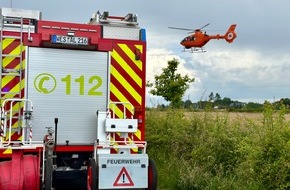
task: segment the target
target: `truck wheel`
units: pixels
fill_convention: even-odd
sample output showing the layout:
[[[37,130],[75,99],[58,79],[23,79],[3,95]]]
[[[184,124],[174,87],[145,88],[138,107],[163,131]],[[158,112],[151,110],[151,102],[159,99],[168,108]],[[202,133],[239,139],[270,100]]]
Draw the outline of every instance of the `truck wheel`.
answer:
[[[96,164],[94,158],[90,158],[87,170],[87,190],[97,190],[97,171]]]
[[[153,159],[149,159],[148,174],[148,186],[147,190],[156,190],[157,188],[157,169],[155,163]]]

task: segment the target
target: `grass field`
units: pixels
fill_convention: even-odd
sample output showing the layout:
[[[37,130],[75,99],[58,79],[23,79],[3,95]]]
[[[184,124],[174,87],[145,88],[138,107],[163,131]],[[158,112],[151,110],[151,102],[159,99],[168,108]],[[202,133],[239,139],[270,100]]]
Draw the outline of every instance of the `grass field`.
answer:
[[[158,170],[158,189],[163,190],[213,190],[217,189],[228,190],[271,190],[269,189],[290,190],[290,114],[286,114],[286,110],[273,111],[270,105],[266,105],[263,113],[240,113],[209,111],[205,112],[188,112],[179,110],[157,111],[148,111],[146,121],[146,136],[148,143],[148,155],[155,160]]]
[[[206,114],[210,114],[213,116],[227,117],[232,121],[248,121],[250,120],[254,122],[262,122],[264,117],[264,113],[257,113],[239,112],[233,112],[219,111],[215,111],[213,112],[209,112]],[[184,112],[185,116],[188,117],[202,116],[206,113],[204,112]],[[284,118],[285,118],[285,122],[290,122],[290,113],[285,113]],[[280,114],[278,113],[275,114],[275,113],[274,112],[273,117],[276,117]]]

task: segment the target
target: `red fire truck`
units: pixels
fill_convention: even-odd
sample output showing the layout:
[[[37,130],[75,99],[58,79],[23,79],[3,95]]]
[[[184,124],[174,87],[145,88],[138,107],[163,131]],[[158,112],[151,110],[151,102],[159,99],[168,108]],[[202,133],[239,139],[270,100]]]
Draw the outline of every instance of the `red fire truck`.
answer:
[[[150,189],[155,190],[157,185],[157,171],[154,161],[148,157],[146,152],[145,129],[145,110],[146,30],[139,27],[136,15],[130,13],[125,16],[112,16],[107,12],[96,12],[86,24],[43,20],[41,11],[6,8],[0,8],[1,31],[1,65],[2,69],[0,73],[1,116],[0,137],[0,190],[77,189]]]

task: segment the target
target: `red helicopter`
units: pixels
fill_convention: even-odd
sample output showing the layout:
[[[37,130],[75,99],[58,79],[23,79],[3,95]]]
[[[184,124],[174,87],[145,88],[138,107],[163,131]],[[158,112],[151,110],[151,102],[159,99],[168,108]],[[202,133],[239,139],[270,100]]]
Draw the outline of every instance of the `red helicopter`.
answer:
[[[209,35],[204,31],[201,30],[210,24],[209,23],[204,26],[198,29],[193,30],[193,29],[180,28],[174,27],[167,27],[171,29],[185,30],[194,32],[188,32],[192,34],[184,38],[180,43],[183,47],[184,45],[184,50],[186,49],[190,49],[192,53],[193,52],[205,52],[204,48],[202,47],[206,44],[212,39],[225,39],[228,43],[232,43],[233,41],[237,36],[235,32],[236,24],[232,24],[229,28],[227,32],[223,35],[218,34],[214,35]]]

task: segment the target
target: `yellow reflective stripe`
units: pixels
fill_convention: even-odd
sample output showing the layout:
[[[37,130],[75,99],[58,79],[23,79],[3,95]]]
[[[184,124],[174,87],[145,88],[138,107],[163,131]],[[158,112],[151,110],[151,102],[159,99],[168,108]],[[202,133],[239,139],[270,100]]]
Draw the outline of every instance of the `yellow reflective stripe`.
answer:
[[[23,58],[22,64],[22,66],[21,64],[23,71],[26,67],[26,63],[25,65],[26,60],[24,59]]]
[[[2,87],[6,86],[12,79],[14,79],[15,76],[4,76],[2,79]]]
[[[143,53],[143,45],[135,45],[136,48],[140,50],[141,53]]]
[[[123,69],[136,83],[141,89],[142,87],[142,81],[141,76],[140,76],[132,69],[130,65],[131,63],[134,63],[139,70],[142,71],[144,63],[140,60],[136,60],[135,57],[136,56],[134,50],[132,50],[125,44],[118,44],[119,48],[126,54],[128,58],[124,58],[114,49],[111,55],[111,56],[116,62],[119,66],[123,68]],[[138,104],[142,105],[142,98],[140,94],[132,86],[128,81],[127,78],[122,75],[115,67],[111,65],[110,70],[111,75],[118,80],[124,89],[131,94]],[[129,102],[127,98],[119,88],[118,90],[114,83],[110,83],[110,90],[113,95],[121,102]],[[117,106],[115,109],[115,113],[118,118],[123,118],[123,109],[119,109]],[[136,139],[133,140],[141,140],[142,132],[140,129],[137,129],[137,131],[134,135]],[[135,45],[134,44],[135,48],[139,49],[142,54],[143,52],[143,45]],[[135,148],[131,150],[137,153],[138,149],[139,148]],[[127,105],[125,105],[128,110],[131,111],[131,108]],[[130,64],[126,62],[129,57],[130,61]],[[133,139],[129,138],[130,143]],[[116,133],[119,135],[121,134]]]
[[[131,94],[137,102],[141,105],[142,101],[142,97],[140,95],[128,82],[115,68],[111,65],[111,73],[117,80],[118,78],[118,80],[127,91],[131,93]]]
[[[17,83],[13,88],[8,91],[10,92],[12,92],[16,93],[20,92],[21,94],[20,89],[20,83]],[[4,85],[3,84],[2,88],[12,80],[15,76],[13,76],[11,77],[11,76],[5,76],[5,80],[2,81]],[[15,96],[12,94],[5,94],[4,98],[6,99],[8,98],[12,98]],[[25,81],[25,79],[22,79],[21,84],[21,90],[24,89]],[[9,77],[12,79],[8,80],[6,79],[9,79]]]
[[[123,111],[121,111],[117,106],[114,108],[114,112],[118,118],[124,118]]]
[[[21,135],[22,136],[18,136],[20,137],[16,140],[21,141],[23,136]]]
[[[110,84],[110,89],[113,94],[117,97],[120,102],[129,102],[125,96],[117,89],[113,83]],[[130,114],[133,114],[131,108],[131,106],[130,106],[127,104],[125,105],[127,109],[132,113]],[[118,115],[119,118],[122,118],[123,116],[122,110],[121,112],[121,117]]]
[[[5,69],[5,67],[13,69],[25,69],[25,58],[24,56],[20,63],[20,58],[22,53],[25,52],[25,46],[18,41],[14,41],[16,40],[12,38],[4,38],[2,42],[2,50],[4,50],[10,46],[11,45],[17,45],[12,51],[8,53],[10,56],[2,57],[2,65]],[[16,76],[3,76],[1,85],[2,84],[1,88],[5,87],[7,85],[13,80],[17,78],[12,85],[14,86],[8,91],[16,94],[6,94],[3,98],[3,99],[12,98],[23,90],[25,85],[25,81],[24,77],[20,82],[16,82],[22,77]],[[18,137],[17,140],[22,140],[22,135],[19,135],[17,131],[12,131],[10,135],[9,132],[9,128],[7,132],[5,137],[8,141],[9,136],[11,137],[13,136]],[[12,106],[13,115],[22,109],[24,105],[22,102],[21,104],[17,103]],[[13,121],[15,121],[12,126],[13,130],[15,130],[20,126],[21,126],[22,121],[17,119],[17,122],[14,118]],[[3,154],[11,154],[13,150],[9,149],[6,149]],[[13,68],[9,65],[12,61],[16,61]]]
[[[3,59],[3,66],[5,67],[16,58],[14,57],[6,57],[4,58]],[[22,46],[18,45],[14,50],[9,53],[9,55],[15,56],[20,55],[20,47]],[[19,69],[20,68],[20,64],[18,64],[15,68],[15,69]],[[22,48],[22,52],[25,51],[25,48]]]
[[[142,61],[140,60],[136,60],[135,57],[136,56],[134,52],[125,44],[118,44],[118,45],[127,55],[136,66],[142,71]],[[140,49],[140,53],[141,51],[141,49],[139,48],[137,49]]]
[[[138,140],[141,140],[141,132],[139,128],[135,134],[137,136]]]
[[[2,153],[5,154],[12,154],[12,150],[13,149],[9,148],[7,149]]]
[[[14,42],[15,39],[10,38],[7,38],[3,39],[3,40],[2,44],[3,42],[2,46],[2,50],[3,49],[7,48],[10,44]]]
[[[16,129],[14,128],[18,128],[19,124],[19,121],[15,122],[12,126],[12,128]],[[18,111],[18,110],[17,109],[17,111]],[[13,132],[13,134],[14,134],[14,133]]]
[[[142,86],[142,80],[134,71],[115,50],[114,51],[113,49],[112,56],[117,62],[128,74],[141,88]]]

